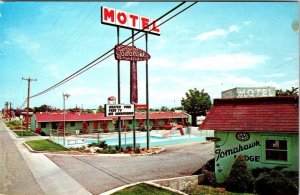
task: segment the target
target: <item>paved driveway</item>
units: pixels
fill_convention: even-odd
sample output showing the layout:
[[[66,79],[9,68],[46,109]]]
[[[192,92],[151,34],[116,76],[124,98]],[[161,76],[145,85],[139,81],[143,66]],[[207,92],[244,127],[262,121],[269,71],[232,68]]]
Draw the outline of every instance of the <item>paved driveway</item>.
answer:
[[[167,151],[159,154],[147,156],[125,157],[84,156],[69,156],[53,155],[47,154],[46,156],[55,163],[63,170],[74,179],[89,191],[94,194],[98,194],[126,184],[142,181],[191,175],[201,167],[206,162],[213,157],[213,143],[193,143],[189,144],[183,144],[170,146],[166,147]]]

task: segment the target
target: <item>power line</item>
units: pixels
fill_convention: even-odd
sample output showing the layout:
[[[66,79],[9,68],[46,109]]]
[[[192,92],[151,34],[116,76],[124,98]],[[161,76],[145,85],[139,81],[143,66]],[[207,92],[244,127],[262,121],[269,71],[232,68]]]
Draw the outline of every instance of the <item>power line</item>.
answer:
[[[108,54],[114,50],[115,49],[113,48],[108,51],[93,61],[77,71],[68,77],[58,83],[47,89],[31,97],[35,97],[41,95],[50,91],[56,88],[74,78],[78,76],[84,72],[88,70],[92,67],[107,59],[109,57],[113,55],[113,52],[112,54]],[[151,23],[147,26],[144,28],[147,28],[153,24],[153,23],[158,21],[175,10],[177,9],[185,3],[186,2],[183,2],[166,13],[160,17],[156,20]],[[159,25],[157,26],[160,26],[168,21],[178,15],[192,6],[198,2],[194,2],[194,3],[182,10]],[[119,44],[123,44],[129,40],[131,40],[131,36],[121,43]],[[135,36],[140,33],[142,32],[140,31],[139,31],[133,35]],[[142,35],[135,40],[137,40],[145,35]],[[100,60],[100,59],[104,57],[105,57],[104,59]],[[128,43],[129,44],[132,42]],[[107,55],[109,56],[106,56]],[[98,61],[99,60],[101,61]]]
[[[52,86],[43,91],[32,96],[31,97],[31,98],[39,96],[48,92],[56,88],[65,83],[78,76],[84,72],[88,70],[101,62],[105,60],[109,57],[113,55],[113,54],[114,48],[112,48],[99,57],[80,69],[66,78]],[[144,28],[145,29],[152,25],[154,23],[160,20],[174,11],[187,2],[183,2],[181,3],[170,10]],[[197,3],[198,2],[194,2],[194,3],[190,5],[174,15],[169,18],[157,26],[160,26],[170,20]],[[126,43],[129,39],[130,41],[132,37],[130,37],[128,38],[119,44],[123,44]],[[133,35],[134,36],[135,36],[142,32],[140,30]],[[137,40],[144,36],[145,35],[142,35],[136,39],[134,40]],[[99,59],[104,58],[101,60]],[[132,42],[128,43],[129,44]]]
[[[60,37],[59,42],[58,41],[56,45],[55,43],[55,47],[58,48],[60,48],[55,51],[58,51],[63,45],[64,44],[59,44],[63,42],[61,41],[64,41],[67,37],[65,38],[66,35],[69,34],[70,31],[64,31],[63,35],[61,36]],[[78,22],[78,18],[76,17],[74,17],[73,22],[72,20],[71,25],[66,29],[71,29],[75,23],[77,20]],[[81,10],[79,14],[77,15],[80,15],[84,12],[88,5],[87,3]]]
[[[65,51],[68,51],[71,46],[73,50],[75,48],[76,48],[76,45],[78,48],[79,44],[75,44],[75,47],[73,46],[71,45],[74,43],[79,40],[76,38],[79,37],[80,37],[81,40],[85,40],[84,39],[87,35],[86,31],[91,29],[88,24],[88,26],[84,27],[86,28],[81,28],[83,29],[80,34],[76,35],[78,36],[73,37],[73,39],[69,41],[68,45],[70,46],[66,47],[65,48],[62,52],[59,52],[59,54],[61,54],[56,57],[59,58],[64,57],[66,53]],[[95,23],[95,22],[99,20],[97,17],[90,25]],[[92,9],[89,15],[91,14],[93,10]],[[95,8],[97,6],[96,4]],[[94,26],[95,28],[95,25]]]
[[[52,28],[49,29],[54,29],[54,28],[57,24],[59,19],[64,11],[66,7],[66,5],[64,5],[62,9],[60,11],[57,17],[56,18],[55,22],[53,23]],[[45,44],[47,40],[52,37],[54,30],[51,31],[48,31],[46,38],[47,37],[45,40]]]
[[[80,28],[84,22],[85,21],[86,21],[89,16],[93,13],[94,9],[98,4],[94,4],[96,5],[94,6],[93,7],[84,18],[80,21],[79,25],[77,25],[77,26],[71,33],[67,38],[61,45],[61,47],[58,47],[60,48],[55,51],[57,51],[56,54],[60,54],[61,55],[57,56],[57,58],[62,57],[60,56],[66,52],[62,52],[64,51],[60,49],[63,49],[66,46],[69,40],[71,40],[71,37],[72,39],[75,33],[76,35],[77,29],[81,29]],[[58,51],[61,50],[61,52]]]

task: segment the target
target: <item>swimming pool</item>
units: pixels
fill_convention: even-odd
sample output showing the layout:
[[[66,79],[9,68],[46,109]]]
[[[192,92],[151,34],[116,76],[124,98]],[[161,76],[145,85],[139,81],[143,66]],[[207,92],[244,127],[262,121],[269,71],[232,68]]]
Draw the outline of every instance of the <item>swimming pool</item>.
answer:
[[[152,132],[150,132],[149,141],[149,143],[150,147],[161,146],[176,144],[187,143],[197,142],[206,140],[206,136],[200,136],[192,135],[188,134],[182,135],[178,133],[173,133],[169,135],[165,138],[162,133]],[[93,139],[89,138],[68,138],[70,137],[66,138],[66,143],[65,147],[70,148],[80,147],[83,145],[87,145],[93,143],[97,143],[98,139],[94,138]],[[146,136],[146,132],[141,132],[136,135],[136,145],[142,147],[146,147],[147,145]],[[122,147],[125,147],[129,145],[133,145],[133,138],[132,134],[122,134],[121,139],[121,143]],[[102,138],[104,137],[100,138],[99,137],[99,141],[106,141],[107,144],[113,146],[117,146],[119,142],[118,135],[115,135],[117,136]],[[59,137],[61,138],[52,138],[51,140],[62,145],[63,145],[63,138]]]

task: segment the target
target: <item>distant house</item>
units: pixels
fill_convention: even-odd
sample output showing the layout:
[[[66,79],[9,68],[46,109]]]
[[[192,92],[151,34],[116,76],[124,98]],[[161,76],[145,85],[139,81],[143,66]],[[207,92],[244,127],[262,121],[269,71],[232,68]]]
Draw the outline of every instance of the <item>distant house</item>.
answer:
[[[50,129],[55,130],[63,130],[64,120],[66,127],[66,131],[75,133],[75,130],[79,130],[83,133],[98,132],[112,132],[116,131],[117,127],[116,120],[117,122],[117,117],[105,117],[104,113],[86,113],[82,114],[78,113],[66,113],[65,115],[62,113],[38,113],[33,115],[31,119],[31,130],[34,131],[38,128],[40,129],[43,135],[49,135]],[[149,112],[149,124],[151,129],[169,128],[171,122],[178,123],[183,123],[190,122],[190,115],[184,112]],[[146,112],[136,112],[135,119],[136,117],[136,122],[135,129],[144,130],[146,125]],[[122,131],[129,130],[133,130],[133,122],[132,117],[121,117],[121,123]]]
[[[251,169],[268,167],[271,168],[278,166],[286,166],[286,170],[299,171],[299,150],[298,146],[299,142],[299,124],[298,120],[299,114],[299,108],[298,97],[260,97],[257,98],[214,99],[214,105],[208,113],[204,122],[200,125],[200,129],[206,129],[215,130],[215,173],[217,182],[223,182],[225,177],[229,175],[230,170],[234,160],[238,155],[243,154],[248,164]]]

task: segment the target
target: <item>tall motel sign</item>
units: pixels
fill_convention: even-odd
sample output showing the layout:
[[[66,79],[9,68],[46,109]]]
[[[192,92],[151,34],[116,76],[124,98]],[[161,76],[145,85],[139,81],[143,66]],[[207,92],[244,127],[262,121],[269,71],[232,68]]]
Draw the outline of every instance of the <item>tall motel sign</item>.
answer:
[[[117,60],[118,76],[118,102],[113,104],[106,104],[105,107],[106,112],[105,112],[107,116],[118,116],[118,120],[117,124],[118,126],[119,148],[121,148],[121,116],[133,116],[133,147],[135,148],[136,144],[135,127],[135,109],[139,106],[138,101],[137,69],[137,61],[146,61],[146,119],[147,145],[147,149],[149,149],[149,106],[148,73],[148,61],[151,57],[148,53],[148,33],[160,36],[160,29],[156,20],[146,17],[116,9],[106,7],[102,5],[101,10],[101,23],[107,25],[113,26],[117,28],[117,44],[114,49],[115,59]],[[130,104],[121,104],[120,74],[120,61],[130,61]],[[145,33],[146,51],[135,47],[134,44],[134,36],[141,32]],[[120,43],[119,37],[120,33],[120,28],[128,29],[132,31],[131,42],[132,45],[124,44],[127,40]]]

